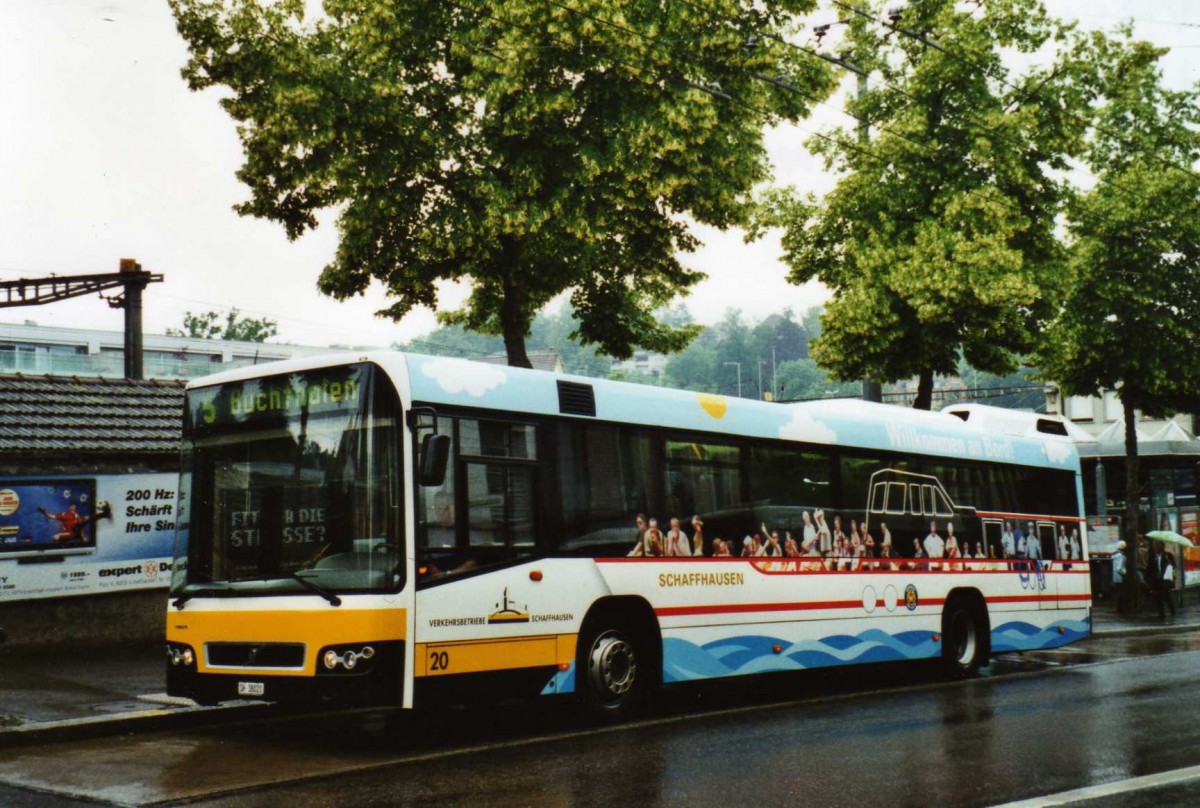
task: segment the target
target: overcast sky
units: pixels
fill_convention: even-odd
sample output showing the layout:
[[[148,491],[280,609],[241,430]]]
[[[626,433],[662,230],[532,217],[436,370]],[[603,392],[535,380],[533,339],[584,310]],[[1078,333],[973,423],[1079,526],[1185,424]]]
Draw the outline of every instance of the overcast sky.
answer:
[[[310,345],[386,345],[426,333],[435,326],[432,313],[418,310],[399,324],[373,317],[385,300],[377,286],[365,298],[339,303],[317,293],[316,278],[335,250],[337,234],[330,215],[317,230],[290,244],[278,224],[236,216],[230,207],[248,194],[234,176],[242,158],[232,121],[219,109],[217,92],[191,93],[178,74],[187,53],[164,0],[0,0],[0,279],[116,271],[120,257],[138,258],[145,269],[165,274],[165,283],[151,285],[146,294],[145,331],[152,334],[180,324],[184,312],[235,307],[254,316],[268,315],[279,322],[281,341]],[[733,306],[755,321],[788,305],[799,311],[824,300],[828,293],[816,283],[798,288],[785,283],[777,238],[746,245],[739,234],[699,230],[706,247],[684,261],[710,275],[686,301],[699,321],[712,323]],[[1091,27],[1110,27],[1122,19],[1134,17],[1138,36],[1175,48],[1167,58],[1167,82],[1178,88],[1200,81],[1200,3],[1193,0],[1046,0],[1053,12]],[[0,324],[33,320],[39,324],[120,330],[122,314],[91,296],[46,306],[1,310]],[[803,150],[804,132],[790,129],[769,133],[769,143],[779,183],[820,191],[832,182]],[[830,106],[817,108],[806,129],[848,121]],[[443,296],[443,305],[461,300],[461,293],[449,288]]]

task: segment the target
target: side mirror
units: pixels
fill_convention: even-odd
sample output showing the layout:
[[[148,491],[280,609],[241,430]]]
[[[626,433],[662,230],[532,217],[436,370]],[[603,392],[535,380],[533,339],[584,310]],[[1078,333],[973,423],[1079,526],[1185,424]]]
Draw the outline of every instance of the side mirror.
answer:
[[[451,439],[449,435],[441,434],[428,434],[423,437],[420,451],[418,475],[418,481],[421,486],[440,486],[444,481],[448,462]]]

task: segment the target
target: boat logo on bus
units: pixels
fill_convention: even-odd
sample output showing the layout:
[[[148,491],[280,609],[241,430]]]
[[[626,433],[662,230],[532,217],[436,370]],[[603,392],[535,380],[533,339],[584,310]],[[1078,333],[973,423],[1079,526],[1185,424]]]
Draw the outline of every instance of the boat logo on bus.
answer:
[[[506,623],[526,623],[530,621],[530,615],[525,611],[514,608],[515,603],[509,599],[507,586],[503,591],[502,602],[496,604],[496,611],[490,614],[487,621],[489,624]]]
[[[906,587],[905,592],[905,603],[906,607],[909,611],[913,611],[917,608],[919,600],[917,590],[914,584],[909,583]]]

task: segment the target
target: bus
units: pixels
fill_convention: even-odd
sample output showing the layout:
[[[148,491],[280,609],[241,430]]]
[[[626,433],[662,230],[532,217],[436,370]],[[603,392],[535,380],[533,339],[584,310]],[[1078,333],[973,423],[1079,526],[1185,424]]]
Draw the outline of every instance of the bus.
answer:
[[[1059,420],[971,405],[938,413],[846,400],[780,404],[534,371],[443,357],[373,352],[236,369],[188,384],[176,548],[167,611],[168,692],[206,704],[238,699],[410,707],[456,700],[570,694],[600,715],[624,715],[658,686],[716,678],[877,662],[940,658],[951,672],[972,673],[996,653],[1058,647],[1090,633],[1090,598],[1079,459]]]

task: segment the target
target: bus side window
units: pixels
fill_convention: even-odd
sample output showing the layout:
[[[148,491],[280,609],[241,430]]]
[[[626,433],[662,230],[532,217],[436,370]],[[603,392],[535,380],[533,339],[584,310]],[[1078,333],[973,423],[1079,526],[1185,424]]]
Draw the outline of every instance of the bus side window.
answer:
[[[921,499],[920,488],[919,484],[910,484],[908,488],[908,514],[922,515],[923,511]]]
[[[922,485],[922,492],[923,496],[922,499],[924,515],[928,516],[935,515],[936,511],[935,507],[934,492],[933,486],[929,485]]]
[[[888,494],[886,509],[888,513],[903,514],[905,510],[904,502],[906,487],[903,483],[888,483],[887,496]]]
[[[1002,536],[1003,534],[1003,523],[999,520],[985,520],[983,524],[985,545],[988,549],[989,558],[993,556],[998,558],[1003,556]]]
[[[934,494],[935,498],[937,515],[946,517],[953,516],[953,511],[944,493],[937,489]]]
[[[1045,559],[1054,559],[1058,557],[1057,535],[1054,523],[1044,522],[1037,522],[1037,531],[1041,546],[1042,556]]]
[[[883,513],[885,508],[886,492],[886,483],[880,482],[874,485],[871,497],[870,510],[873,513]]]
[[[450,452],[451,461],[441,486],[418,487],[417,530],[417,543],[420,550],[453,548],[456,544],[455,487],[454,461],[455,453],[453,419],[444,416],[439,422],[439,432],[450,436],[452,442]]]

